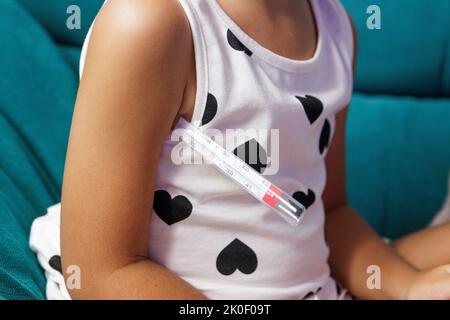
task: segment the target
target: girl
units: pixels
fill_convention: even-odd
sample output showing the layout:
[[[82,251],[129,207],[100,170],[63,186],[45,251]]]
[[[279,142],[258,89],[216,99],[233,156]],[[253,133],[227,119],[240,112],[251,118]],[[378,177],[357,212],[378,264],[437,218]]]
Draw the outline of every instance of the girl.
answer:
[[[357,298],[380,299],[450,298],[450,257],[448,253],[450,225],[444,225],[409,236],[390,245],[378,237],[347,203],[345,188],[344,134],[347,108],[351,95],[355,45],[351,22],[338,0],[126,0],[112,0],[106,3],[98,16],[90,38],[74,115],[65,170],[62,201],[61,232],[62,271],[74,265],[81,269],[81,287],[69,290],[71,298],[204,299],[340,299],[349,297],[334,280],[339,282]],[[206,129],[278,130],[279,171],[269,179],[307,207],[303,223],[296,227],[289,226],[274,213],[208,165],[176,165],[170,154],[176,144],[170,138],[170,132],[179,125],[181,117],[208,133]],[[262,174],[267,168],[268,147],[272,142],[267,135],[244,136],[244,142],[225,146],[229,151],[257,149],[260,156],[252,166]],[[382,286],[372,291],[367,285],[367,271],[370,266],[380,267]]]

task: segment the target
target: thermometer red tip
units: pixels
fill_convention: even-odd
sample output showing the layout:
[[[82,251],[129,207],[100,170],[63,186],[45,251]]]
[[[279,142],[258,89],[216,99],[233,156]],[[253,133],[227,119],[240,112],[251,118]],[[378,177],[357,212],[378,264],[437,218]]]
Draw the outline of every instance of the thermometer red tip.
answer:
[[[271,185],[268,190],[264,196],[262,200],[268,205],[271,207],[275,207],[278,201],[278,197],[276,196],[279,196],[283,193],[278,188],[273,185]]]

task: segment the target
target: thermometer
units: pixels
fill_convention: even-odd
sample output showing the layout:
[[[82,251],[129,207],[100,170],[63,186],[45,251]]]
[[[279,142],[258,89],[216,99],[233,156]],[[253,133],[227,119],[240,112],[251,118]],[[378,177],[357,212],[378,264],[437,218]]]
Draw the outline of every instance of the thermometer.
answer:
[[[305,208],[301,203],[273,184],[250,166],[240,158],[222,147],[210,138],[201,132],[198,127],[193,125],[180,117],[179,128],[183,129],[182,140],[187,144],[195,151],[202,155],[206,159],[213,164],[216,169],[233,180],[249,192],[255,198],[275,211],[290,224],[296,226],[301,222]]]

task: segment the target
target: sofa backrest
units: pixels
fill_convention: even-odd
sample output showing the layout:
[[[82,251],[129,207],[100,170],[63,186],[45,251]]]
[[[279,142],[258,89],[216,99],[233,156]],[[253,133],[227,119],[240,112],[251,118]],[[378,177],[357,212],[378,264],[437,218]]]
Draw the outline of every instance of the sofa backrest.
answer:
[[[420,0],[341,0],[344,5],[354,20],[359,34],[359,58],[356,83],[356,90],[372,93],[403,94],[422,96],[450,96],[450,0],[442,0],[426,1]],[[369,30],[366,23],[369,16],[366,9],[371,5],[378,5],[381,10],[381,30]]]

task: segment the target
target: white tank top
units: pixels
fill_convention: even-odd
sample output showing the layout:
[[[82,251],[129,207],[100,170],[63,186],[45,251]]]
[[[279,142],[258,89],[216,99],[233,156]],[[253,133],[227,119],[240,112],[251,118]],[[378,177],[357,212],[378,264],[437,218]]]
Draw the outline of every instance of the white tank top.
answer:
[[[239,139],[222,141],[222,146],[244,158],[250,165],[263,174],[270,173],[269,180],[292,195],[307,208],[303,222],[297,227],[290,226],[272,210],[256,200],[243,189],[209,165],[189,164],[179,165],[172,162],[172,153],[178,144],[169,137],[165,142],[160,160],[154,200],[154,208],[149,237],[149,257],[174,272],[211,299],[336,299],[338,294],[327,263],[329,253],[324,234],[324,207],[321,197],[326,181],[325,157],[334,132],[335,114],[349,103],[352,90],[353,37],[349,18],[338,0],[311,0],[318,31],[318,46],[313,58],[301,61],[289,59],[276,54],[263,47],[250,37],[229,17],[215,0],[179,0],[190,22],[194,42],[197,79],[197,92],[192,122],[208,135],[212,128],[223,134],[229,129],[241,129],[244,133]],[[241,151],[257,150],[259,159],[251,159]],[[272,134],[276,128],[278,136]],[[81,66],[84,61],[85,45]]]

